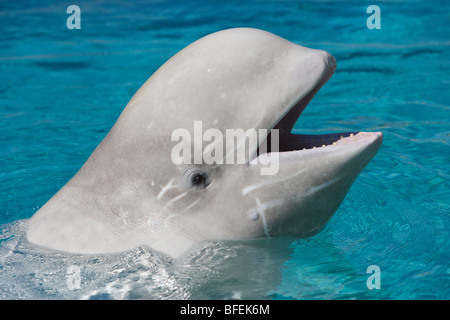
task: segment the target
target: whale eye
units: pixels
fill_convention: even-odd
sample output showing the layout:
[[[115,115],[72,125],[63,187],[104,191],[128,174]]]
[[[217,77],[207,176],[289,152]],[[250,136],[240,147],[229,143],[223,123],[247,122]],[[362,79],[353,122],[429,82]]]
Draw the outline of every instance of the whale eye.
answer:
[[[192,185],[196,186],[200,186],[205,185],[206,179],[206,177],[202,174],[195,174],[192,179]]]
[[[184,178],[186,185],[190,188],[194,190],[199,190],[205,188],[209,185],[211,181],[210,176],[205,170],[193,169],[194,170],[189,170],[185,173]]]

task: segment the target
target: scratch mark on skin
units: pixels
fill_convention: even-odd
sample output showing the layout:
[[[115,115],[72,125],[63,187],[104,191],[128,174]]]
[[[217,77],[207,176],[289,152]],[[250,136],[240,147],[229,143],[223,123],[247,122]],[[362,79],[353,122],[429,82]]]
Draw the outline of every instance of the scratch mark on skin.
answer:
[[[174,185],[173,184],[174,178],[172,178],[168,183],[166,186],[161,186],[162,189],[158,195],[156,199],[158,199],[158,200],[163,196],[165,192],[174,187],[176,186]]]
[[[264,230],[266,237],[270,239],[269,229],[268,228],[265,215],[265,210],[273,208],[279,206],[284,203],[284,199],[277,199],[271,200],[262,204],[261,203],[258,197],[255,197],[257,205],[256,209],[259,214],[261,215],[264,228]]]
[[[239,154],[236,150],[241,150],[242,146],[246,144],[248,139],[250,138],[250,136],[246,134],[249,130],[248,130],[244,132],[245,137],[242,141],[238,142],[236,146],[231,150],[226,149],[225,155],[223,156],[222,163],[228,163],[228,159],[232,159],[230,163],[234,163],[234,155]],[[262,117],[260,115],[260,117],[253,126],[249,127],[251,128],[255,128],[259,127],[259,126],[262,121]],[[265,139],[263,139],[256,134],[256,142],[259,147],[260,143]],[[247,163],[251,160],[253,155],[249,154],[249,158],[244,162]],[[237,161],[238,165],[239,163],[239,158]],[[220,142],[219,140],[216,144]]]
[[[337,182],[345,177],[345,175],[341,175],[320,185],[313,187],[307,192],[296,196],[296,199],[308,196],[325,188]]]
[[[160,222],[158,222],[158,218],[160,217],[167,207],[168,207],[175,202],[187,195],[187,192],[184,192],[175,197],[164,205],[164,207],[160,210],[158,215],[153,219],[149,219],[147,223],[156,228],[161,226]],[[167,229],[170,225],[169,220],[173,218],[178,216],[178,214],[169,214],[164,220],[164,227]],[[181,227],[179,226],[177,227],[176,228],[175,233],[177,233]]]
[[[259,198],[256,198],[257,206],[258,209],[260,208],[263,210],[258,210],[258,212],[259,212],[262,218],[264,229],[264,230],[266,237],[270,239],[271,238],[268,231],[267,222],[266,222],[264,209],[261,205]]]
[[[242,189],[242,195],[246,196],[245,195],[255,190],[265,186],[268,185],[275,183],[282,182],[286,180],[290,179],[300,174],[306,170],[308,169],[304,168],[291,175],[290,176],[275,180],[271,180],[267,181],[257,184],[250,186],[248,186]]]
[[[175,197],[165,204],[163,208],[161,209],[161,213],[162,212],[169,206],[180,199],[184,197],[187,193],[188,192],[185,192]]]
[[[194,206],[196,206],[194,205],[198,203],[197,202],[202,198],[200,197],[196,200],[183,211],[184,212],[188,211],[188,210]]]

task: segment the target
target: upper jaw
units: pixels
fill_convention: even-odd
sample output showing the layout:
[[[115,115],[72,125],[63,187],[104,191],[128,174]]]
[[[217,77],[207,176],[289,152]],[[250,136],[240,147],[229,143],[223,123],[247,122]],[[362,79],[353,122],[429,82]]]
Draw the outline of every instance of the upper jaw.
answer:
[[[296,135],[292,134],[291,131],[303,111],[314,96],[320,89],[331,77],[334,73],[336,66],[336,61],[334,57],[327,52],[319,50],[315,50],[315,62],[322,70],[317,80],[306,93],[302,93],[294,104],[287,109],[282,116],[278,118],[272,126],[271,130],[278,130],[279,136],[279,141],[272,142],[272,132],[270,131],[265,141],[259,145],[264,147],[258,149],[255,155],[255,157],[264,153],[269,153],[273,151],[290,151],[302,149],[304,147],[291,144],[296,140]],[[272,146],[277,146],[276,150],[272,150]]]
[[[300,115],[314,96],[320,89],[333,75],[336,68],[336,61],[333,56],[324,51],[320,51],[324,62],[322,73],[315,85],[313,85],[310,91],[305,94],[292,106],[288,110],[273,126],[272,130],[278,130],[278,143],[272,141],[272,132],[269,133],[264,144],[265,149],[267,153],[276,152],[301,152],[308,151],[313,152],[313,150],[320,148],[331,148],[338,146],[343,147],[349,147],[358,142],[357,148],[363,144],[367,146],[372,145],[375,140],[379,140],[380,145],[383,137],[381,132],[360,132],[356,131],[314,135],[294,134],[291,132]],[[257,156],[264,154],[263,148],[258,149]],[[271,150],[274,145],[276,150]]]
[[[321,56],[323,60],[323,70],[321,75],[316,82],[306,94],[303,94],[294,105],[289,108],[286,114],[275,123],[273,129],[277,129],[282,132],[286,132],[290,133],[300,115],[309,103],[314,96],[327,81],[331,78],[335,71],[336,67],[336,61],[334,57],[325,51],[321,51]]]

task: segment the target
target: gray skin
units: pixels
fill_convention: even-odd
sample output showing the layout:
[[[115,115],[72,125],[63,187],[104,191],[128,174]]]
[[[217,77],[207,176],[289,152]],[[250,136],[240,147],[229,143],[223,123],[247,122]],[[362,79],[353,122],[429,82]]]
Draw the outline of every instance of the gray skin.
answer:
[[[57,250],[83,254],[120,252],[139,246],[147,246],[176,258],[200,241],[243,239],[288,235],[300,238],[312,236],[320,231],[338,208],[355,179],[376,153],[382,142],[382,134],[358,132],[310,136],[291,134],[291,129],[308,102],[334,72],[336,65],[335,59],[328,52],[302,47],[270,33],[256,29],[238,28],[213,33],[193,43],[174,56],[147,80],[130,101],[112,129],[75,176],[30,219],[27,237],[31,243]],[[177,143],[170,139],[175,129],[184,128],[194,135],[194,121],[202,121],[203,131],[213,127],[224,133],[226,129],[279,129],[279,152],[258,153],[257,146],[251,146],[243,164],[175,164],[172,157],[172,150]],[[262,175],[260,159],[278,154],[278,171],[271,175]]]

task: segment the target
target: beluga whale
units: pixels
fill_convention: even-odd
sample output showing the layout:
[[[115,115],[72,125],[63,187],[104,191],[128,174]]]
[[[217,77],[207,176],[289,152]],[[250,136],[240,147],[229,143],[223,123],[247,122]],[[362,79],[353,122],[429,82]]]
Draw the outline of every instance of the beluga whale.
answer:
[[[203,241],[269,238],[280,236],[309,237],[321,231],[339,207],[356,178],[377,152],[384,138],[381,132],[347,132],[312,135],[294,134],[290,131],[309,102],[335,71],[336,61],[329,52],[304,47],[266,31],[249,28],[233,28],[212,33],[187,46],[159,68],[133,96],[110,131],[75,175],[28,220],[27,240],[33,244],[55,250],[79,254],[109,254],[144,246],[176,258]],[[251,135],[235,136],[234,146],[224,137],[231,129],[247,133],[250,129],[259,134],[256,143],[249,143]],[[220,161],[240,146],[246,146],[243,161]],[[194,138],[201,128],[203,145]],[[207,154],[213,161],[202,161]],[[263,174],[262,168],[274,169]],[[191,149],[185,148],[190,142]]]

